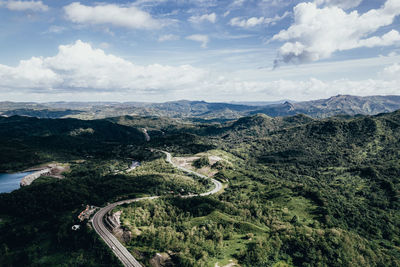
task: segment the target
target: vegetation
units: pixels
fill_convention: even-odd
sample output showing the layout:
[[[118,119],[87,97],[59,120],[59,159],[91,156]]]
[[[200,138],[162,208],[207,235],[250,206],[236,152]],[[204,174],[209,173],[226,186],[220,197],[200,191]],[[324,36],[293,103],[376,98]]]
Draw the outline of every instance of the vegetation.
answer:
[[[18,117],[0,118],[0,132],[2,152],[0,165],[2,170],[17,169],[55,159],[71,163],[71,171],[64,180],[40,179],[32,185],[9,194],[0,194],[0,262],[7,266],[70,265],[118,265],[117,261],[84,221],[80,233],[70,231],[70,226],[77,223],[76,217],[86,204],[101,206],[108,202],[145,195],[165,195],[160,199],[135,203],[120,207],[123,230],[131,232],[131,238],[125,241],[128,249],[147,266],[155,254],[164,252],[170,256],[169,263],[178,266],[211,266],[228,264],[231,260],[245,266],[400,266],[400,111],[376,116],[336,117],[318,120],[303,115],[281,118],[271,118],[264,115],[256,115],[225,123],[183,123],[178,120],[160,118],[160,123],[153,117],[126,117],[94,121],[64,120],[42,120]],[[208,197],[185,199],[172,197],[170,191],[201,192],[209,186],[186,176],[166,163],[161,153],[153,152],[148,148],[165,149],[177,155],[191,155],[201,152],[217,155],[224,159],[210,167],[216,172],[215,178],[228,183],[222,193]],[[127,172],[131,159],[141,160],[143,165],[131,172]],[[197,169],[210,164],[204,156],[195,162]],[[149,128],[151,140],[147,143],[140,128]]]
[[[193,161],[192,165],[197,168],[199,169],[206,166],[209,166],[210,164],[209,158],[207,156],[203,156]]]

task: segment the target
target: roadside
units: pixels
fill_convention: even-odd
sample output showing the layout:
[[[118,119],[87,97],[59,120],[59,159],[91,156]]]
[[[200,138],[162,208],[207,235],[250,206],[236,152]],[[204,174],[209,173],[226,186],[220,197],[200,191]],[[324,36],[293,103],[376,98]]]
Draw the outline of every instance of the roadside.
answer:
[[[115,255],[120,259],[121,263],[125,266],[133,266],[138,267],[142,266],[133,256],[106,227],[104,217],[118,205],[127,204],[144,200],[156,199],[160,196],[153,196],[151,197],[146,197],[126,200],[113,203],[97,211],[94,215],[91,221],[94,229],[97,233],[103,240],[112,250]],[[215,185],[214,189],[205,193],[191,195],[181,196],[181,198],[190,198],[196,196],[207,196],[218,192],[223,189],[222,184],[218,181],[211,178],[212,183]],[[171,159],[172,157],[170,153],[164,151],[160,151],[166,155],[166,160],[170,163],[175,167],[189,174],[192,174],[204,179],[209,177],[207,177],[194,171],[188,170],[173,163]],[[115,220],[117,226],[120,224],[119,219],[120,213],[117,220]],[[114,227],[110,227],[113,229]]]

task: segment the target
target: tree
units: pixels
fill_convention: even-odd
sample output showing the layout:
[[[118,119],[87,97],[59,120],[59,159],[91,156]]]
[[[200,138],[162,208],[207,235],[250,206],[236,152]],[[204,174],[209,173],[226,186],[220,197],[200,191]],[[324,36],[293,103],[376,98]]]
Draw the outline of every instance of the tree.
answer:
[[[210,164],[209,160],[207,156],[203,156],[198,159],[194,161],[193,161],[192,165],[197,168],[201,168],[205,166],[209,166]]]

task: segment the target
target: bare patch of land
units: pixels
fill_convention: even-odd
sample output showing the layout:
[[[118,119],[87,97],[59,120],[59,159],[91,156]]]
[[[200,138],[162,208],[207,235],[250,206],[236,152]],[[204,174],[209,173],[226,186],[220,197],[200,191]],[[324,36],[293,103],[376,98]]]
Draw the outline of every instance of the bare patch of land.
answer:
[[[228,267],[241,266],[232,260],[229,260],[230,263],[226,265],[220,266],[218,262],[215,264],[215,267]]]
[[[190,157],[173,157],[172,159],[173,163],[179,166],[199,173],[205,175],[209,177],[213,177],[218,171],[219,170],[212,169],[211,166],[217,162],[223,160],[221,157],[214,155],[208,155],[203,153]],[[210,164],[209,166],[205,166],[199,169],[198,169],[193,166],[193,162],[198,159],[203,156],[204,156],[208,157]]]
[[[32,182],[42,176],[48,176],[60,179],[64,179],[63,173],[69,171],[70,167],[69,164],[54,163],[44,166],[40,166],[42,167],[28,169],[27,171],[36,171],[22,178],[20,185],[21,187],[30,185]]]

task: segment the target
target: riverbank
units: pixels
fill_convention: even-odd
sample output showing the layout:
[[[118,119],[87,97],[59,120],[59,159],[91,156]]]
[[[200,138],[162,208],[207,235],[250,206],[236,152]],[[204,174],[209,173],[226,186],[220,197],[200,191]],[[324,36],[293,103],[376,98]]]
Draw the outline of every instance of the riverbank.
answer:
[[[33,172],[18,172],[16,173],[0,173],[0,193],[9,193],[20,188],[20,182],[22,178],[32,173]]]
[[[32,182],[42,176],[49,176],[61,179],[65,177],[61,174],[64,172],[69,170],[69,166],[67,165],[50,164],[48,165],[39,169],[33,169],[37,171],[22,178],[20,185],[21,187],[30,185]]]
[[[49,168],[45,168],[45,169],[37,171],[22,178],[20,185],[21,187],[30,185],[32,182],[43,175],[47,175],[49,174],[51,169]]]

